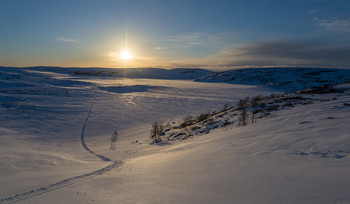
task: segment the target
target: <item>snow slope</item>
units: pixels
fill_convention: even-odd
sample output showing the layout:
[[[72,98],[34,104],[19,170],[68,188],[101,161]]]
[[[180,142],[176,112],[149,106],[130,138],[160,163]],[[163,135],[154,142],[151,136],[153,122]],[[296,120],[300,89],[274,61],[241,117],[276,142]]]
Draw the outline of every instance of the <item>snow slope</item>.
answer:
[[[149,131],[151,122],[156,121],[166,122],[179,121],[187,114],[197,114],[212,110],[217,110],[227,103],[235,104],[239,98],[261,94],[265,95],[277,92],[260,86],[194,82],[186,80],[173,80],[140,78],[135,79],[96,75],[76,75],[68,69],[60,68],[56,70],[44,69],[0,68],[0,91],[1,101],[0,118],[1,154],[0,185],[1,189],[0,202],[37,203],[349,203],[350,140],[349,135],[350,101],[349,92],[306,96],[319,99],[307,105],[299,105],[276,111],[252,124],[239,128],[233,125],[215,129],[209,133],[191,137],[186,140],[169,142],[163,145],[150,145]],[[106,162],[86,151],[81,145],[80,137],[84,134],[86,145],[95,153],[110,158],[112,162]],[[113,151],[109,149],[109,138],[114,129],[119,132],[120,137]]]
[[[196,137],[169,145],[153,147],[159,149],[151,153],[137,153],[138,150],[149,147],[137,144],[129,144],[129,148],[134,148],[135,156],[125,160],[125,164],[118,169],[114,169],[108,173],[43,195],[28,199],[27,202],[52,203],[185,203],[349,203],[350,178],[348,174],[350,167],[350,141],[349,134],[350,128],[346,122],[350,117],[350,107],[344,104],[349,103],[349,91],[345,94],[333,94],[322,96],[324,100],[307,105],[301,105],[294,108],[277,111],[253,124],[238,128],[234,126],[223,129],[217,129],[208,134]],[[323,152],[330,155],[340,153],[345,156],[338,159],[331,156],[322,156]],[[119,144],[118,148],[128,145],[124,144]]]
[[[112,131],[117,130],[120,134],[120,140],[129,143],[135,137],[132,133],[134,129],[143,131],[142,138],[148,138],[149,126],[155,120],[164,121],[170,118],[180,118],[187,114],[192,114],[210,109],[214,109],[219,105],[235,100],[247,94],[254,94],[258,91],[270,92],[269,90],[257,89],[253,86],[234,86],[226,84],[217,84],[217,85],[180,80],[138,79],[77,75],[71,73],[70,69],[58,72],[49,69],[15,68],[6,68],[2,67],[0,85],[0,112],[1,136],[0,151],[1,173],[0,186],[7,186],[1,193],[0,198],[7,198],[17,194],[28,192],[63,180],[95,171],[108,165],[95,156],[86,152],[80,141],[83,126],[93,101],[94,106],[86,125],[85,132],[85,142],[89,148],[97,154],[104,155],[114,160],[120,160],[133,155],[126,152],[112,157],[113,152],[109,148],[109,138]],[[142,128],[147,127],[146,134]]]

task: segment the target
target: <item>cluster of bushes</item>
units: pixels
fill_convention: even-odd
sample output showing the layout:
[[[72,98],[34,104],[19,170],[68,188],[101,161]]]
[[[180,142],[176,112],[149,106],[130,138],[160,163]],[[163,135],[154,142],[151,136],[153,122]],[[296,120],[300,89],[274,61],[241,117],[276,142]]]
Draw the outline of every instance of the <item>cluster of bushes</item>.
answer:
[[[298,93],[301,94],[318,94],[335,93],[344,93],[345,89],[335,88],[332,86],[328,84],[325,84],[320,86],[314,87],[311,88],[311,89],[299,91]]]
[[[185,116],[179,126],[173,128],[175,129],[188,128],[186,127],[193,126],[189,129],[193,130],[200,129],[200,127],[192,125],[209,120],[210,117],[214,116],[234,108],[234,107],[229,104],[225,104],[219,111],[214,111],[198,114],[200,115],[195,116],[189,115]],[[165,126],[161,123],[159,122],[155,122],[153,123],[152,124],[152,128],[150,134],[151,139],[153,139],[153,143],[156,143],[161,142],[161,136],[164,135],[165,129],[166,126],[170,126],[170,124],[169,124]]]
[[[150,137],[152,138],[154,143],[161,142],[161,137],[159,137],[163,134],[164,130],[164,125],[162,123],[158,122],[154,122],[153,124],[152,122],[152,128],[150,133]]]
[[[228,104],[225,104],[218,112],[216,111],[209,112],[198,114],[200,115],[194,116],[188,115],[183,118],[183,122],[180,125],[181,128],[183,128],[194,125],[194,124],[205,121],[209,118],[215,115],[217,115],[230,109],[233,109],[234,107]]]
[[[187,137],[193,134],[189,132],[193,132],[208,133],[212,128],[221,127],[232,124],[236,122],[238,127],[248,125],[248,121],[255,123],[257,119],[269,114],[270,111],[277,110],[286,107],[290,107],[299,104],[303,105],[312,103],[312,99],[303,97],[296,95],[287,95],[287,93],[283,95],[277,94],[271,94],[266,96],[260,95],[242,98],[234,105],[226,104],[218,111],[211,111],[194,116],[189,115],[185,116],[179,125],[171,128],[165,129],[165,127],[162,123],[156,122],[152,123],[151,138],[153,138],[153,142],[160,142],[163,135],[168,131],[172,129],[183,129],[189,133]],[[297,92],[299,94],[316,94],[333,93],[344,92],[344,89],[336,89],[328,85],[318,86],[311,89]],[[223,118],[228,112],[236,111],[233,116],[238,116],[237,121],[233,121],[228,118]],[[172,132],[169,137],[173,137],[174,133],[176,138],[187,133],[176,133]],[[350,104],[343,104],[347,106]],[[170,124],[166,125],[170,127]]]
[[[219,111],[213,111],[200,114],[196,116],[188,115],[184,117],[182,121],[178,127],[174,127],[174,129],[188,128],[193,131],[201,127],[193,125],[203,122],[207,122],[212,119],[213,116],[222,117],[228,110],[235,111],[239,111],[238,118],[238,126],[246,126],[248,123],[249,115],[251,115],[251,122],[255,123],[257,119],[257,116],[260,112],[260,117],[265,114],[264,110],[266,107],[266,100],[276,99],[282,96],[276,94],[272,94],[267,96],[258,95],[253,97],[247,97],[238,101],[235,106],[229,104],[225,104]],[[165,129],[163,124],[159,122],[153,122],[152,125],[151,133],[150,135],[154,143],[161,142],[161,136],[164,135]],[[223,125],[232,124],[232,122],[225,120]]]
[[[256,114],[261,113],[263,113],[263,111],[266,106],[266,102],[265,104],[264,100],[274,98],[279,96],[273,94],[269,96],[265,96],[260,95],[252,97],[247,97],[243,99],[240,99],[237,103],[237,110],[239,111],[238,126],[246,126],[248,122],[248,116],[249,118],[248,111],[252,112],[251,113],[251,117],[252,115],[251,121],[252,123],[256,122],[257,119]]]

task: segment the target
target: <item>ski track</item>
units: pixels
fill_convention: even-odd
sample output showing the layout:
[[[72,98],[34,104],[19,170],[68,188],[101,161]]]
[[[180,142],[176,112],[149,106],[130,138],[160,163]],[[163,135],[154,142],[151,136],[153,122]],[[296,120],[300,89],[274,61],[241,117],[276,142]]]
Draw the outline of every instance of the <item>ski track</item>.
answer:
[[[56,183],[33,190],[24,193],[18,194],[15,195],[7,198],[1,199],[0,198],[0,203],[12,203],[27,199],[36,196],[56,190],[62,188],[69,186],[76,183],[95,176],[101,175],[112,170],[112,169],[117,167],[123,164],[125,162],[119,161],[114,161],[113,163],[101,169],[88,173],[74,177],[68,178]]]
[[[93,101],[92,99],[90,109],[88,114],[84,122],[81,133],[81,144],[84,149],[90,153],[96,156],[100,159],[107,162],[111,161],[111,159],[109,159],[109,158],[102,155],[97,154],[88,147],[85,142],[85,129],[91,113],[93,108]]]
[[[87,179],[96,176],[101,175],[110,171],[114,168],[121,166],[121,165],[125,162],[117,160],[111,164],[105,167],[92,172],[77,176],[65,179],[56,183],[52,184],[33,190],[31,190],[27,192],[14,195],[6,198],[0,199],[0,203],[12,203],[27,199],[36,196],[56,190],[62,188],[72,185],[76,183]],[[102,155],[97,154],[88,147],[85,143],[85,129],[91,113],[93,108],[93,100],[92,100],[89,112],[84,122],[81,132],[81,144],[84,149],[90,153],[96,156],[103,161],[108,162],[112,161],[109,158]]]

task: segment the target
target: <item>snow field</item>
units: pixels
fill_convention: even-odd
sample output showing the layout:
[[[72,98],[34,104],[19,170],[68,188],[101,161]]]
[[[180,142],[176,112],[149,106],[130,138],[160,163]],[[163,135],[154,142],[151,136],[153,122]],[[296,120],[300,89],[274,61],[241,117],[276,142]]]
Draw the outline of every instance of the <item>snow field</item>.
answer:
[[[102,76],[77,76],[63,69],[49,69],[45,70],[1,68],[0,92],[1,100],[0,134],[2,142],[0,146],[0,172],[1,199],[47,187],[53,189],[31,197],[27,197],[17,203],[349,203],[350,138],[349,133],[350,103],[349,92],[309,96],[318,99],[311,104],[298,106],[276,111],[252,124],[238,128],[234,125],[213,130],[208,134],[191,137],[183,141],[176,141],[163,145],[150,145],[149,132],[153,121],[167,122],[179,121],[188,114],[196,114],[219,109],[226,103],[233,104],[241,98],[260,94],[265,95],[276,91],[251,85],[240,85],[194,82],[185,80],[143,79],[133,79],[113,78]],[[99,170],[113,163],[102,161],[85,151],[80,144],[80,135],[92,101],[94,105],[85,130],[85,142],[93,151],[114,161],[119,160],[125,162],[121,166],[103,171]],[[114,151],[109,149],[109,138],[115,129],[121,134]]]
[[[256,123],[243,127],[235,127],[216,129],[207,134],[190,138],[180,142],[175,142],[169,145],[149,147],[145,145],[144,148],[158,148],[158,151],[138,153],[126,160],[124,165],[108,173],[53,192],[29,199],[28,201],[43,203],[50,201],[56,203],[65,202],[78,203],[82,202],[115,203],[348,203],[350,199],[349,194],[349,149],[350,139],[348,135],[350,128],[347,124],[339,121],[348,119],[350,115],[350,108],[341,104],[349,101],[348,95],[328,95],[324,98],[337,98],[336,100],[322,101],[273,112]],[[339,150],[347,152],[346,156],[340,159],[335,158],[300,154],[300,152],[325,152]],[[128,144],[119,144],[118,148]],[[326,119],[333,116],[335,119]],[[300,123],[308,120],[308,123]],[[137,144],[129,144],[130,147]]]

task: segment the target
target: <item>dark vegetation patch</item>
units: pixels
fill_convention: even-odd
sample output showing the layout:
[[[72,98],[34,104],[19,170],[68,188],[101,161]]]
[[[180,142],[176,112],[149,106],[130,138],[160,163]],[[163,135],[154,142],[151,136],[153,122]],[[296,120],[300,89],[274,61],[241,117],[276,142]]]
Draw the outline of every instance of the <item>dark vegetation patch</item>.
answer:
[[[303,152],[296,152],[296,154],[302,156],[306,156],[316,158],[321,158],[338,159],[342,159],[348,156],[349,156],[350,153],[342,150],[330,150],[328,151],[321,151]]]
[[[344,93],[346,89],[344,88],[332,88],[334,87],[328,84],[324,84],[324,85],[316,87],[312,87],[311,89],[304,90],[297,92],[300,94],[319,94],[336,93]]]

